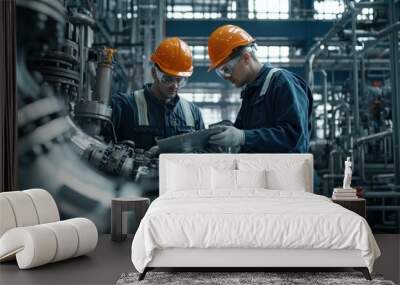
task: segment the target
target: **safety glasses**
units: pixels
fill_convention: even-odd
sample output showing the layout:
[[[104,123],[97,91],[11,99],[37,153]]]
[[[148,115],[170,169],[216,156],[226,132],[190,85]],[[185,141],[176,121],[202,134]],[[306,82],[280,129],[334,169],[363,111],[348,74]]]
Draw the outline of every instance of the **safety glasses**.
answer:
[[[173,84],[177,84],[178,88],[180,88],[184,87],[186,83],[188,78],[186,77],[179,77],[171,76],[163,72],[157,67],[155,68],[157,75],[157,76],[161,83],[165,84],[165,85],[169,86]]]
[[[219,67],[215,69],[215,71],[220,78],[224,79],[228,77],[231,77],[234,70],[241,57],[242,54],[240,54],[238,55],[227,62]]]

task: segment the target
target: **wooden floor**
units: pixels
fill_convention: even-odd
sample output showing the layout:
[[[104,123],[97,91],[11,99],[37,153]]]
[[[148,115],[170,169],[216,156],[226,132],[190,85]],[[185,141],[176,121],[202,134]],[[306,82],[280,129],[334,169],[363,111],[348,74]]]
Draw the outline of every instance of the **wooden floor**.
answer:
[[[130,250],[132,238],[120,243],[111,242],[109,235],[101,235],[96,250],[87,256],[80,257],[28,270],[19,270],[15,262],[9,262],[0,265],[0,285],[17,284],[115,284],[121,274],[125,272],[133,272],[134,268],[131,262],[130,255]],[[386,279],[391,280],[398,284],[400,283],[400,265],[399,261],[400,257],[400,234],[395,235],[384,234],[380,235],[374,235],[382,252],[382,257],[377,260],[375,264],[374,272],[383,274]]]

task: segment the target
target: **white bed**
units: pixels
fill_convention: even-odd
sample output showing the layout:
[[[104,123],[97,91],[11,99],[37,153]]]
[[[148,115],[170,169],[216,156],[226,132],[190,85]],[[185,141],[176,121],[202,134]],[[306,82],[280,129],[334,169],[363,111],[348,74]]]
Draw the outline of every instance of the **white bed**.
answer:
[[[362,270],[366,278],[370,278],[374,260],[381,255],[367,222],[360,216],[332,202],[328,198],[313,194],[312,187],[313,159],[311,154],[162,154],[160,158],[160,197],[153,202],[141,222],[132,244],[132,262],[143,278],[146,271],[156,267],[298,267],[353,267]]]

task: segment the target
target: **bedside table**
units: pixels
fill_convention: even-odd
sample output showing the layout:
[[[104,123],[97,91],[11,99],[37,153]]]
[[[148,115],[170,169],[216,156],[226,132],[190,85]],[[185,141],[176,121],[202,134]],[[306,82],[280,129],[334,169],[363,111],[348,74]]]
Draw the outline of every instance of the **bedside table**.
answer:
[[[118,198],[113,198],[111,208],[111,237],[112,241],[124,241],[127,236],[127,211],[133,211],[135,215],[135,227],[134,232],[136,232],[141,220],[144,216],[150,204],[150,199],[141,197],[122,197]]]
[[[350,210],[358,214],[364,218],[366,218],[366,200],[362,198],[359,198],[355,199],[341,199],[343,200],[337,199],[331,199],[334,203],[338,204],[345,208]]]

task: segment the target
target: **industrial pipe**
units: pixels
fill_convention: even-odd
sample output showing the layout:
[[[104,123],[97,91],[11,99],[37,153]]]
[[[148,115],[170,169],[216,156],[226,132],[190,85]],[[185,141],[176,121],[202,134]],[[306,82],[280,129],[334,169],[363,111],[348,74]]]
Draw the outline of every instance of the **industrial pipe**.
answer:
[[[392,32],[389,39],[390,47],[390,76],[392,96],[393,120],[393,143],[395,174],[395,181],[396,185],[400,185],[400,117],[400,82],[399,78],[400,68],[399,59],[400,61],[399,44],[399,37],[397,32]],[[398,22],[400,15],[400,3],[393,1],[388,1],[389,22],[399,28],[399,22]]]
[[[358,158],[359,166],[358,166],[360,174],[360,179],[361,177],[362,181],[367,181],[366,175],[365,172],[365,145],[370,142],[373,141],[381,139],[385,139],[393,134],[393,130],[388,130],[378,133],[377,133],[359,138],[355,143],[357,147],[358,151]]]
[[[352,18],[352,30],[353,34],[352,39],[353,63],[353,87],[354,111],[354,128],[355,126],[354,136],[356,139],[359,135],[359,95],[358,68],[358,60],[356,46],[357,46],[356,23],[357,25],[357,15],[356,11],[352,8],[353,9]]]
[[[400,29],[400,21],[395,22],[397,23],[392,24],[377,32],[374,37],[376,38],[376,39],[366,42],[362,50],[361,50],[357,52],[357,56],[361,56],[362,55],[369,49],[373,47],[382,42],[380,39],[385,38],[383,37],[389,36],[393,33],[398,32]]]
[[[334,24],[332,28],[325,34],[325,36],[311,47],[306,56],[306,70],[307,80],[309,84],[312,83],[313,78],[312,77],[312,68],[313,62],[318,55],[321,51],[321,45],[323,45],[334,35],[339,31],[343,29],[343,28],[352,18],[352,16],[354,12],[353,10],[348,10],[348,11],[342,14],[342,18]]]
[[[390,130],[385,131],[373,134],[366,136],[364,136],[356,140],[356,144],[358,145],[363,144],[367,142],[375,140],[389,136],[393,134],[393,130],[390,129]]]

